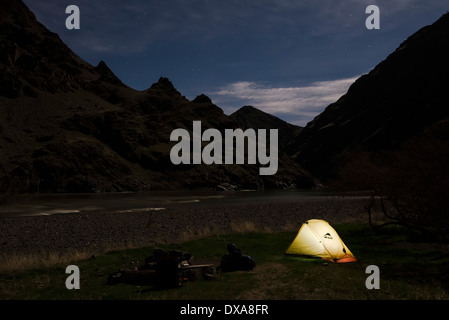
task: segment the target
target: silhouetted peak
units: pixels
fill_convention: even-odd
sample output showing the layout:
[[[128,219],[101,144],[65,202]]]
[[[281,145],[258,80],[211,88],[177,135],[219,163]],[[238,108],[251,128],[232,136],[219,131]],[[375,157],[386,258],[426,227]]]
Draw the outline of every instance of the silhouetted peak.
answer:
[[[251,128],[254,129],[277,129],[279,134],[278,139],[280,149],[282,150],[289,144],[291,140],[296,138],[302,128],[288,123],[281,119],[275,116],[249,105],[245,105],[230,115],[230,118],[234,120],[240,128],[245,129]]]
[[[254,107],[249,105],[245,105],[236,111],[232,114],[231,113],[231,117],[252,117],[254,120],[254,117],[264,117],[264,119],[276,119],[276,121],[284,122],[284,121],[274,116]]]
[[[97,72],[101,74],[109,73],[113,73],[112,72],[110,69],[103,60],[101,60],[95,69],[96,69]]]
[[[154,83],[147,91],[159,94],[164,93],[172,95],[172,97],[180,97],[181,93],[175,88],[173,84],[168,78],[164,77],[160,77],[158,81],[159,82]]]
[[[254,107],[249,105],[246,105],[242,107],[238,110],[235,112],[242,113],[259,112],[263,112],[262,111]]]
[[[162,89],[175,90],[175,89],[172,83],[168,78],[164,77],[160,77],[157,83],[154,83],[151,87],[151,89]]]
[[[111,83],[117,85],[124,85],[121,81],[112,71],[103,60],[101,61],[100,61],[98,65],[94,68],[97,73],[100,74],[100,80],[103,81]]]
[[[198,96],[192,101],[195,103],[212,103],[212,100],[207,96],[203,94],[202,94]]]
[[[248,105],[245,105],[230,115],[230,117],[246,127],[257,127],[276,128],[280,128],[285,126],[292,127],[296,127],[298,126],[292,125],[277,117],[252,106]]]

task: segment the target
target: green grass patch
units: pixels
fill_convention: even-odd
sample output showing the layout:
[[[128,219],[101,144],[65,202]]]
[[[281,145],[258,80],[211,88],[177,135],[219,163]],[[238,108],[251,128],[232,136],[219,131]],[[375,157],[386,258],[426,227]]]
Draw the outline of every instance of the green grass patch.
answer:
[[[107,285],[107,277],[120,269],[140,265],[146,257],[152,253],[153,247],[108,252],[89,259],[75,260],[70,263],[78,266],[80,270],[80,290],[68,290],[65,286],[67,262],[48,267],[36,266],[25,271],[16,271],[0,272],[0,299],[24,299],[31,300],[50,299],[104,300],[113,299],[129,300],[152,299],[162,300],[261,299],[271,300],[278,299],[290,300],[295,299],[395,299],[449,299],[448,255],[437,246],[423,243],[410,242],[408,231],[394,226],[377,229],[358,224],[342,224],[333,226],[358,260],[357,262],[339,264],[312,258],[285,256],[284,251],[295,237],[296,232],[218,235],[185,243],[157,246],[164,249],[174,249],[191,253],[193,257],[192,262],[206,260],[218,262],[226,252],[226,244],[233,243],[241,249],[243,254],[252,256],[258,265],[251,271],[242,271],[218,274],[214,279],[201,279],[185,283],[181,288],[163,289],[152,286],[124,284]],[[368,265],[377,265],[380,271],[380,289],[366,289],[365,282],[368,276],[365,271]]]

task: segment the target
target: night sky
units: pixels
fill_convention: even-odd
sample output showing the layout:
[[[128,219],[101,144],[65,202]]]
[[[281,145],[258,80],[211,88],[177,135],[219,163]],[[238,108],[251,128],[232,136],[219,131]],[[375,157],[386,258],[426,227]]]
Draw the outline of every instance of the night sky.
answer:
[[[103,60],[124,83],[137,90],[147,89],[162,76],[169,78],[177,89],[190,100],[203,93],[228,114],[245,105],[251,105],[295,124],[304,126],[329,104],[337,100],[359,76],[368,72],[391,53],[409,36],[424,26],[432,23],[449,10],[449,2],[440,0],[390,0],[386,1],[336,0],[250,0],[215,0],[134,0],[129,1],[109,0],[72,1],[49,0],[24,0],[40,22],[58,35],[80,57],[94,65]],[[65,10],[68,5],[77,5],[81,13],[80,30],[67,30],[65,23],[67,16]],[[368,5],[377,5],[380,10],[380,29],[368,30],[364,24],[369,14],[364,12]]]

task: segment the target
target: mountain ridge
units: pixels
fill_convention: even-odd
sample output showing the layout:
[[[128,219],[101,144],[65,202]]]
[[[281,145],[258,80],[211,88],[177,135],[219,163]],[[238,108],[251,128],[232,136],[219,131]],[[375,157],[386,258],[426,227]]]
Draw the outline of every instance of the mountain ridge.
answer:
[[[257,128],[278,129],[278,133],[280,137],[279,142],[279,148],[282,150],[288,149],[291,140],[296,138],[303,128],[289,123],[281,119],[263,111],[252,106],[246,105],[229,115],[241,128]]]
[[[0,192],[96,192],[196,188],[226,190],[270,188],[310,188],[338,175],[342,163],[358,158],[361,152],[367,152],[371,155],[408,148],[416,141],[426,141],[435,155],[442,155],[436,147],[449,141],[449,98],[444,95],[449,77],[449,13],[445,14],[433,24],[422,28],[409,37],[368,73],[357,79],[344,94],[304,127],[297,127],[251,106],[244,106],[229,116],[206,95],[200,94],[191,101],[181,94],[169,79],[162,76],[147,89],[139,91],[125,85],[102,60],[95,66],[84,61],[67,47],[57,35],[43,26],[21,0],[15,1],[1,1],[0,6],[0,145]],[[193,121],[201,121],[202,129],[254,128],[279,130],[279,170],[275,176],[258,176],[258,165],[173,165],[170,160],[170,150],[174,143],[168,140],[173,129],[183,128],[191,132]],[[361,162],[356,166],[362,169],[365,164]]]
[[[236,122],[228,116],[205,95],[200,95],[192,101],[184,97],[168,78],[161,77],[146,90],[139,91],[125,85],[102,60],[96,67],[84,61],[67,47],[56,34],[51,32],[40,24],[22,1],[0,1],[0,10],[2,17],[0,35],[0,152],[0,193],[47,192],[106,192],[186,189],[197,188],[219,190],[307,187],[315,186],[315,179],[298,165],[283,154],[279,155],[279,170],[274,176],[259,176],[257,165],[172,165],[170,158],[170,150],[175,143],[170,141],[170,133],[180,127],[192,132],[192,121],[201,120],[203,129],[214,128],[221,130],[238,127]]]
[[[402,42],[397,48],[367,74],[360,77],[351,85],[348,91],[305,126],[297,138],[292,143],[287,153],[306,169],[319,178],[327,179],[335,174],[335,166],[342,154],[358,149],[362,149],[372,152],[399,148],[407,141],[418,136],[440,121],[445,121],[449,115],[449,100],[445,94],[448,82],[449,66],[449,13],[447,13],[431,25],[422,28]]]

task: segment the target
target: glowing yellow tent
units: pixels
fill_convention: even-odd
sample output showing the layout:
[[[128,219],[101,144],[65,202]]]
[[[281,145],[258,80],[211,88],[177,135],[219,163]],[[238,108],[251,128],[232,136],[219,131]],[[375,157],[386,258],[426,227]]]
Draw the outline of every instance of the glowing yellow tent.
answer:
[[[313,256],[336,262],[349,262],[356,261],[354,256],[341,239],[337,233],[329,224],[329,223],[323,220],[312,219],[304,223],[301,227],[295,238],[288,248],[285,253],[289,255],[302,255]]]

